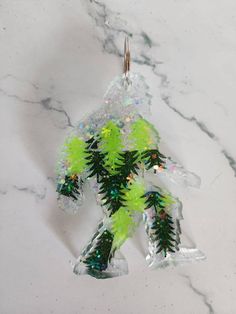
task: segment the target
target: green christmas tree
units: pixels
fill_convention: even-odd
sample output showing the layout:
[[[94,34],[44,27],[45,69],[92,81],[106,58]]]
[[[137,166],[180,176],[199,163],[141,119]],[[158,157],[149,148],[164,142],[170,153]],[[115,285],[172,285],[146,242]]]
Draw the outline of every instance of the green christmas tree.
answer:
[[[97,277],[100,272],[101,275],[101,272],[107,269],[108,265],[109,262],[112,257],[112,247],[114,235],[108,230],[106,230],[102,232],[102,234],[98,237],[95,248],[87,255],[85,261],[83,262],[87,265],[88,273],[92,275]]]
[[[146,200],[146,209],[150,208],[154,208],[155,212],[154,220],[151,228],[153,232],[153,236],[152,237],[154,242],[156,242],[156,253],[162,252],[165,257],[168,252],[174,252],[176,247],[176,236],[173,219],[168,213],[168,207],[174,202],[170,195],[166,194],[167,195],[163,195],[157,191],[153,191],[146,194],[147,199]]]
[[[77,177],[79,176],[75,175],[70,176],[66,175],[64,179],[61,179],[57,186],[57,192],[62,195],[69,197],[73,198],[71,199],[77,200],[81,194],[81,192],[82,180]]]

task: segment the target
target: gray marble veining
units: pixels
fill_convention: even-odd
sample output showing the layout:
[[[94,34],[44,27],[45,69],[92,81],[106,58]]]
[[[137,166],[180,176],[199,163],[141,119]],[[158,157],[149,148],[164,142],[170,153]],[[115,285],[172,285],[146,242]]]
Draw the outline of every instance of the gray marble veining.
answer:
[[[236,149],[234,135],[236,131],[235,88],[236,70],[235,66],[236,4],[234,0],[207,2],[202,0],[162,1],[69,0],[35,1],[5,1],[1,5],[0,38],[1,45],[0,58],[0,115],[1,119],[0,208],[0,246],[1,250],[0,267],[0,312],[5,314],[72,313],[119,313],[202,314],[236,314],[236,302],[234,297],[236,289],[235,241]],[[78,245],[90,236],[99,218],[95,214],[92,196],[82,208],[78,216],[67,216],[57,208],[56,201],[54,172],[57,153],[63,139],[79,119],[98,108],[98,95],[102,96],[111,78],[121,72],[124,36],[130,36],[131,45],[132,71],[141,72],[149,85],[152,121],[159,130],[165,147],[172,149],[178,160],[203,179],[200,191],[169,188],[180,194],[184,204],[184,216],[197,245],[207,256],[207,260],[202,263],[184,266],[180,268],[150,271],[147,267],[139,246],[130,241],[124,249],[131,266],[129,276],[101,282],[85,277],[72,276],[70,267],[74,258],[83,248]]]

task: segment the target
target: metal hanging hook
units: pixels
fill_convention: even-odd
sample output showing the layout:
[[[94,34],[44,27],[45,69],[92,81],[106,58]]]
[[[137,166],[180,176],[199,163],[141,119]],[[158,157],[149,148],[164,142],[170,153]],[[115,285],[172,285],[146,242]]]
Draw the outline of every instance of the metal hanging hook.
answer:
[[[127,76],[130,70],[130,62],[131,58],[130,56],[129,39],[127,35],[124,42],[124,72],[125,76]]]

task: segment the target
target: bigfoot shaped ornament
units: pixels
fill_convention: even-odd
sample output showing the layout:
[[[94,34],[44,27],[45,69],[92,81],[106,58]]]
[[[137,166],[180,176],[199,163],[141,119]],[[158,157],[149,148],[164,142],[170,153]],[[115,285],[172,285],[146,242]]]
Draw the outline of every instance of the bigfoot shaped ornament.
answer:
[[[79,257],[74,267],[74,273],[79,274],[88,274],[97,278],[108,278],[128,273],[127,262],[120,252],[120,248],[128,238],[132,236],[139,223],[143,220],[148,239],[147,256],[146,258],[150,266],[162,266],[201,259],[205,257],[200,251],[190,244],[186,246],[182,241],[180,220],[183,219],[181,202],[167,191],[158,186],[158,179],[165,175],[173,181],[196,187],[200,185],[200,179],[195,175],[163,155],[160,151],[158,146],[160,138],[154,126],[147,121],[144,117],[148,114],[150,102],[147,85],[141,75],[129,72],[130,56],[126,38],[125,45],[124,73],[112,81],[104,97],[104,105],[97,111],[79,123],[64,143],[58,166],[58,180],[57,189],[59,206],[68,212],[77,212],[83,200],[83,186],[86,180],[96,194],[98,204],[103,208],[104,218],[99,224],[96,232]]]

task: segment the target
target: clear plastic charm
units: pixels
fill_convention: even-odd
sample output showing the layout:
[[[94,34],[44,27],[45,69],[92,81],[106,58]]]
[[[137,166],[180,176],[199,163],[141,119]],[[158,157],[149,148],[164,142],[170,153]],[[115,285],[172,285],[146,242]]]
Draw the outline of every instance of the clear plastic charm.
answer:
[[[185,240],[185,230],[182,226],[183,214],[181,202],[167,191],[149,183],[148,176],[150,174],[160,179],[164,176],[177,183],[188,186],[199,187],[200,183],[200,178],[165,156],[159,150],[160,137],[155,127],[144,118],[150,110],[150,96],[147,85],[141,75],[128,72],[115,78],[111,83],[104,97],[104,104],[100,109],[81,121],[65,141],[58,165],[58,186],[57,186],[59,206],[69,213],[76,213],[83,200],[83,184],[88,181],[96,196],[97,204],[103,208],[104,218],[94,235],[79,257],[74,267],[74,273],[79,275],[87,274],[100,279],[123,275],[128,273],[127,263],[120,251],[124,242],[132,236],[142,217],[149,243],[147,257],[148,265],[152,267],[162,267],[167,265],[203,259],[204,255],[194,247],[193,243]]]

